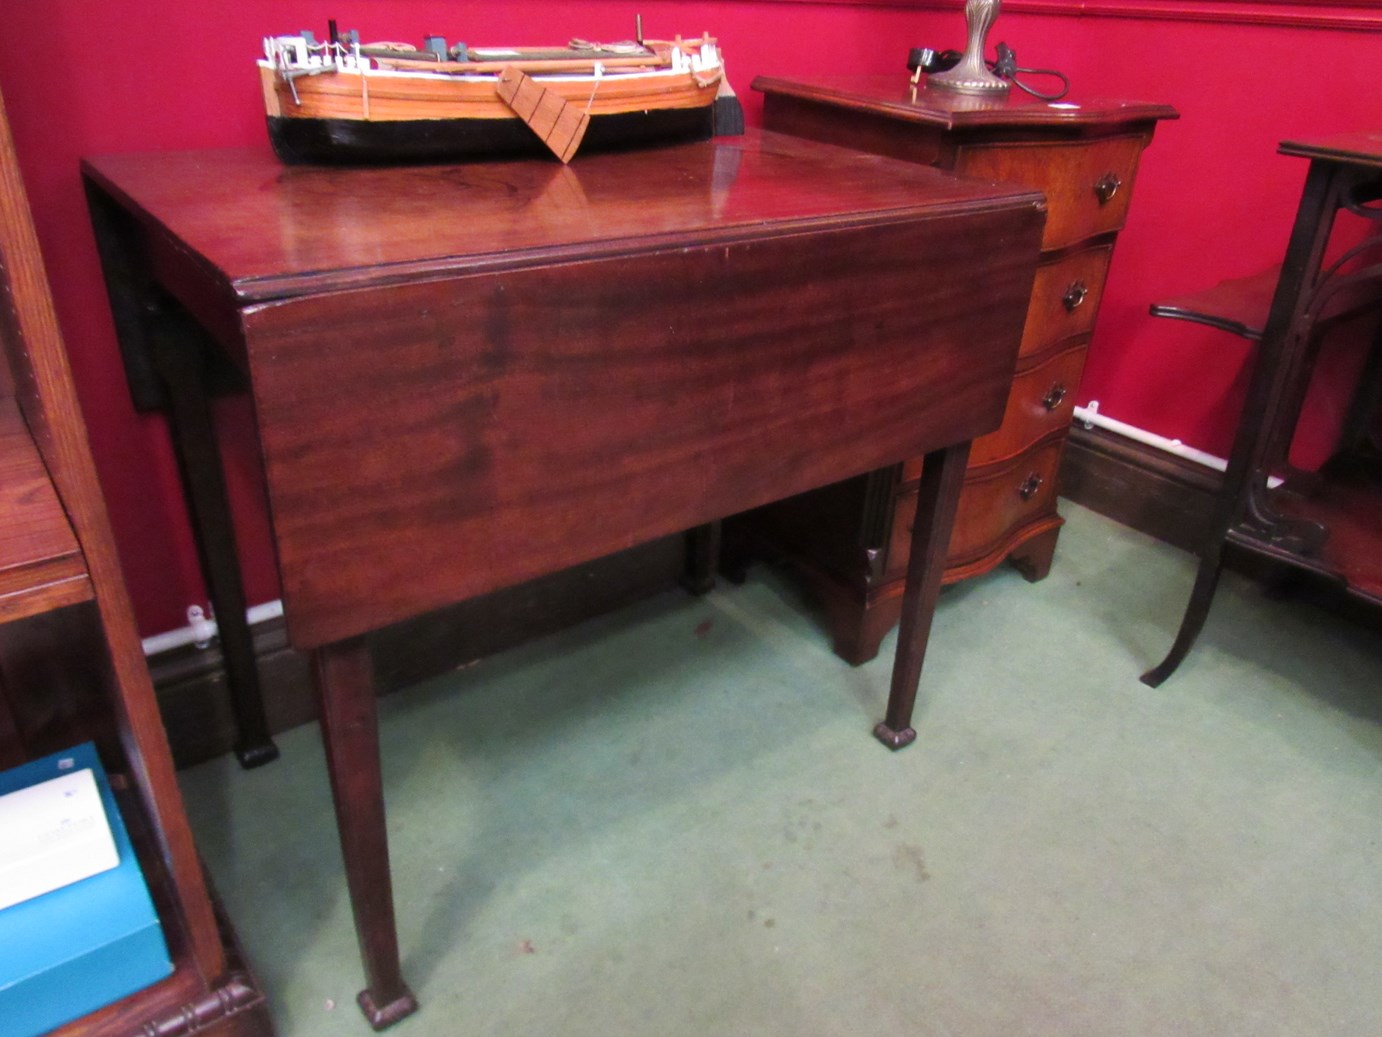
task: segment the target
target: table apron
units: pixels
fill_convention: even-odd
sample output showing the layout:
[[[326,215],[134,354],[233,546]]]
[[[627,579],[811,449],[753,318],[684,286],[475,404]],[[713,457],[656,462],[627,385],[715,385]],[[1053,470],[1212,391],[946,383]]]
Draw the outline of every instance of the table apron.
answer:
[[[1028,301],[1042,216],[1032,207],[1015,207],[580,261],[316,295],[247,308],[242,315],[292,644],[308,649],[877,467],[972,439],[998,426]]]

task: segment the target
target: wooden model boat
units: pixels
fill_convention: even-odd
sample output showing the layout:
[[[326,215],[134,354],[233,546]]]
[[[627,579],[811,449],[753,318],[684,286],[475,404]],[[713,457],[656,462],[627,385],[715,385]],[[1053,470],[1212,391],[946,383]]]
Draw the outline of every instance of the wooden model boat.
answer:
[[[286,162],[375,162],[521,153],[546,148],[566,163],[581,145],[599,147],[742,132],[742,112],[726,81],[716,41],[707,35],[695,40],[642,41],[605,45],[575,41],[562,48],[471,48],[429,36],[421,49],[398,43],[360,44],[357,32],[340,33],[331,21],[328,40],[318,42],[310,32],[266,38],[259,63],[270,137],[278,156]]]

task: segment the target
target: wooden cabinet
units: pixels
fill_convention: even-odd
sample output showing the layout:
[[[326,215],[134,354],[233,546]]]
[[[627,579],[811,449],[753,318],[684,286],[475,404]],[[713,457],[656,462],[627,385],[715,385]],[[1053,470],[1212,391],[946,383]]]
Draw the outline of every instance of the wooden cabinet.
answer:
[[[953,171],[967,177],[1015,183],[1042,191],[1048,206],[1041,255],[1003,426],[974,442],[948,558],[946,583],[983,573],[1009,558],[1032,581],[1047,575],[1062,521],[1056,507],[1057,477],[1062,451],[1117,234],[1126,221],[1139,161],[1159,120],[1177,116],[1167,105],[1085,100],[1053,105],[1027,97],[979,98],[910,87],[905,76],[797,81],[759,77],[752,86],[764,94],[764,122],[769,129]],[[921,467],[919,459],[816,493],[736,518],[725,530],[727,565],[731,572],[753,554],[764,550],[792,561],[808,576],[827,606],[836,652],[855,664],[871,658],[898,616],[911,518]]]
[[[262,996],[242,964],[215,910],[196,854],[123,580],[55,317],[7,122],[0,105],[0,336],[6,357],[0,364],[0,766],[9,767],[86,740],[94,741],[112,781],[159,915],[174,967],[172,976],[54,1031],[60,1037],[99,1035],[261,1034],[270,1032]]]

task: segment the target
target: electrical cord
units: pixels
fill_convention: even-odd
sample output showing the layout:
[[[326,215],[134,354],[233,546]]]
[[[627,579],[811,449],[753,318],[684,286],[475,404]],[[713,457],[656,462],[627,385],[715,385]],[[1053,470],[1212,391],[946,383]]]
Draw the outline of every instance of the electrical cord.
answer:
[[[1067,76],[1058,70],[1048,69],[1021,68],[1017,66],[1015,52],[1005,43],[1000,42],[997,46],[997,60],[990,64],[991,69],[1002,78],[1009,80],[1016,86],[1034,98],[1050,102],[1058,101],[1069,92],[1070,82]],[[1058,91],[1051,93],[1039,91],[1029,86],[1017,78],[1019,73],[1026,75],[1034,75],[1058,78],[1063,86]]]
[[[986,66],[996,74],[1037,99],[1052,102],[1060,100],[1069,92],[1070,84],[1068,77],[1058,70],[1017,67],[1015,52],[1005,42],[997,44],[997,60],[985,62]],[[959,64],[963,57],[962,53],[954,50],[936,51],[926,48],[912,48],[909,53],[908,64],[909,71],[929,74],[948,70]],[[1052,77],[1059,79],[1062,85],[1057,92],[1042,92],[1029,86],[1018,78],[1019,74]]]

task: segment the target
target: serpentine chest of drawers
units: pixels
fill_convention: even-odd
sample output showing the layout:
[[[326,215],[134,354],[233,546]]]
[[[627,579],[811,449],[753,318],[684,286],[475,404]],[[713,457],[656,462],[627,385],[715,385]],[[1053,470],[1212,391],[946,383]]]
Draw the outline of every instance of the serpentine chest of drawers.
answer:
[[[1019,93],[1001,99],[981,98],[911,86],[904,76],[789,80],[759,77],[752,87],[764,94],[764,124],[772,130],[945,169],[967,177],[1015,183],[1044,192],[1048,209],[1041,253],[1012,390],[1001,428],[974,442],[949,551],[945,579],[949,583],[988,571],[1009,558],[1030,581],[1043,578],[1049,570],[1062,520],[1055,506],[1059,465],[1116,237],[1126,220],[1141,152],[1151,141],[1157,121],[1178,116],[1166,105],[1111,101],[1050,104]],[[837,653],[855,664],[871,659],[899,614],[922,461],[916,459],[743,516],[726,529],[727,569],[761,549],[792,562],[807,575],[825,604]]]

